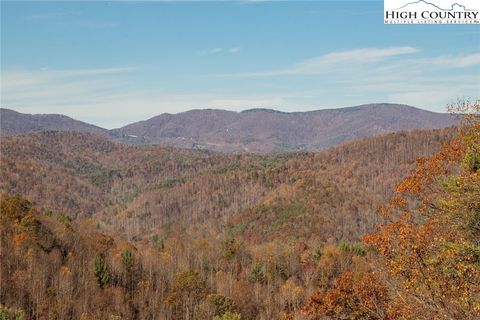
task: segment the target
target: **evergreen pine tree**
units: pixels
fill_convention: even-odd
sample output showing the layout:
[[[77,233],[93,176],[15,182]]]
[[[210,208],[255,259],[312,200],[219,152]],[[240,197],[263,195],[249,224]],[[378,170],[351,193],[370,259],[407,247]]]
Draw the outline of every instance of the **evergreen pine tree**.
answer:
[[[100,287],[101,288],[103,288],[110,283],[110,275],[105,262],[103,258],[98,254],[97,254],[94,259],[94,274]]]

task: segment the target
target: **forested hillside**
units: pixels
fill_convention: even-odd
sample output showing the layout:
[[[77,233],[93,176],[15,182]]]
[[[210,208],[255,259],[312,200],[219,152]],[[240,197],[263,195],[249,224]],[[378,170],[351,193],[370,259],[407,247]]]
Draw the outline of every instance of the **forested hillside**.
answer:
[[[463,128],[402,132],[363,139],[318,153],[229,154],[155,147],[124,146],[94,135],[64,132],[46,132],[2,139],[0,168],[2,197],[1,208],[1,315],[31,319],[439,319],[474,319],[480,310],[479,292],[480,266],[479,233],[479,120],[472,118]]]
[[[229,227],[241,229],[248,239],[258,238],[262,241],[288,236],[307,238],[314,235],[325,240],[356,239],[374,224],[375,209],[390,193],[395,183],[408,172],[416,158],[432,153],[454,136],[454,129],[397,133],[364,139],[319,153],[292,153],[259,155],[243,154],[228,154],[155,147],[135,147],[118,144],[97,136],[65,132],[48,132],[3,139],[0,149],[2,156],[0,171],[3,178],[2,190],[7,193],[20,195],[32,201],[41,209],[65,213],[74,218],[92,216],[102,225],[102,229],[114,232],[130,240],[167,233],[171,225],[207,230],[216,234],[224,232]]]

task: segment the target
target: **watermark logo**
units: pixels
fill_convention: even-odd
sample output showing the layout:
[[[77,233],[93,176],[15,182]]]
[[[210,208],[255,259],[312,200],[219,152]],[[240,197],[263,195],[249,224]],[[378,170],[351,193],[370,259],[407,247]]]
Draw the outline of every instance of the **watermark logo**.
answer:
[[[387,24],[480,24],[480,0],[401,0],[384,0],[384,23]]]

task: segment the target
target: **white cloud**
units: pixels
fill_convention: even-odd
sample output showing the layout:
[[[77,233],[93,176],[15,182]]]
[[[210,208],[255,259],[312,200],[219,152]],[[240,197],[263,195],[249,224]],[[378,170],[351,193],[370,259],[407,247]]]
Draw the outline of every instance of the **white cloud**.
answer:
[[[238,47],[233,47],[225,49],[226,48],[217,47],[216,48],[212,48],[207,50],[202,50],[197,53],[200,55],[213,55],[222,53],[226,53],[235,54],[241,51],[242,50]]]
[[[107,68],[85,69],[51,70],[52,69],[43,68],[39,70],[2,70],[1,77],[2,100],[9,97],[9,94],[13,92],[24,91],[32,91],[34,92],[45,86],[50,87],[54,86],[56,87],[68,84],[69,83],[77,83],[86,78],[88,82],[92,81],[92,78],[99,78],[106,77],[135,71],[138,68],[130,67],[123,67],[119,68]],[[103,78],[103,82],[108,80]]]
[[[225,49],[218,47],[217,48],[213,48],[205,50],[202,50],[197,53],[200,55],[212,55],[221,53]]]
[[[223,51],[223,48],[214,48],[210,50],[207,52],[213,54],[219,53]]]
[[[366,48],[349,50],[330,53],[299,62],[290,67],[283,69],[246,73],[233,74],[233,76],[246,77],[267,77],[285,75],[305,75],[320,74],[334,70],[340,66],[341,67],[371,63],[381,61],[391,57],[402,55],[415,53],[419,51],[418,49],[411,47],[393,47],[389,48]]]
[[[234,54],[240,52],[241,49],[237,47],[231,47],[233,48],[229,48],[228,51],[229,53],[233,53]]]
[[[35,70],[7,70],[1,72],[1,106],[22,111],[37,112],[49,112],[64,113],[70,115],[80,115],[84,112],[93,113],[90,107],[109,100],[118,102],[122,99],[125,83],[122,77],[138,69],[131,67],[123,67],[121,68],[77,69],[63,70],[51,70],[47,69]]]
[[[418,106],[419,104],[427,106],[437,106],[441,108],[445,106],[446,102],[452,101],[452,100],[461,96],[461,91],[458,90],[458,88],[448,88],[442,87],[435,90],[430,90],[428,89],[424,90],[412,91],[397,93],[388,95],[387,102],[400,102],[405,104],[414,105]]]
[[[476,53],[476,54],[467,55],[463,56],[445,56],[437,58],[432,60],[432,64],[438,65],[442,65],[446,67],[456,67],[460,68],[473,66],[478,65],[480,64],[480,53]]]

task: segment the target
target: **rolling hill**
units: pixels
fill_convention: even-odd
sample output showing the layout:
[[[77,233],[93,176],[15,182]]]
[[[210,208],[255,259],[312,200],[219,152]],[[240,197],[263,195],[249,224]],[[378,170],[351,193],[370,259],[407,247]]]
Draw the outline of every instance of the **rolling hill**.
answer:
[[[69,131],[91,133],[107,136],[109,135],[108,130],[80,121],[71,118],[64,115],[52,114],[33,114],[35,115],[21,113],[10,109],[0,108],[0,136],[6,136],[46,131]]]

